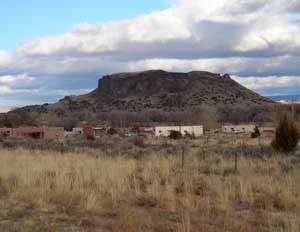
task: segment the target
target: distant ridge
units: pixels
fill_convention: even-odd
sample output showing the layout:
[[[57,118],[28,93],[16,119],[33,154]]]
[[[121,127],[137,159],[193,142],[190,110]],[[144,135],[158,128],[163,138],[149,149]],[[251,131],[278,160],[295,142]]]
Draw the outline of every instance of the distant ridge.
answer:
[[[280,95],[276,96],[268,96],[266,97],[274,101],[287,100],[300,100],[300,95]]]

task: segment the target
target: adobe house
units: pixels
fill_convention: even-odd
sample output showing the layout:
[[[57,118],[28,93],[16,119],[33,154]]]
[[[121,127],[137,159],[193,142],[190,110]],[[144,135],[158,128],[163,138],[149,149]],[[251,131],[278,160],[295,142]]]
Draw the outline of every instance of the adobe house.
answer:
[[[97,138],[102,137],[100,136],[106,133],[106,128],[102,127],[96,127],[88,126],[84,126],[82,130],[83,134],[86,138],[90,138],[92,137]]]
[[[225,133],[239,134],[240,133],[250,133],[254,132],[256,125],[252,124],[245,124],[243,125],[223,125],[222,128],[222,132]]]
[[[60,127],[40,127],[42,128],[36,127],[22,127],[18,128],[12,128],[12,132],[11,137],[18,138],[24,138],[43,139],[63,139],[64,137],[64,128]]]
[[[204,130],[202,125],[197,125],[199,126],[159,126],[155,127],[155,136],[160,136],[167,137],[169,136],[171,131],[176,131],[181,132],[182,135],[194,135],[197,137],[199,137],[203,135],[204,134]]]
[[[83,133],[86,138],[89,138],[94,137],[93,128],[92,126],[84,126],[83,129]]]

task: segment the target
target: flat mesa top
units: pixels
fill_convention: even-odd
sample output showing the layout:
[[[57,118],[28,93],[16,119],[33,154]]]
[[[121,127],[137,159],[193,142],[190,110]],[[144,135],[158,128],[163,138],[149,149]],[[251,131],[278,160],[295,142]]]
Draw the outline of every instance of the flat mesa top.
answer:
[[[201,71],[181,72],[169,72],[162,70],[149,70],[147,71],[127,72],[114,73],[114,74],[104,76],[103,78],[107,78],[107,77],[115,79],[120,79],[134,77],[139,77],[143,76],[144,77],[148,76],[151,77],[170,76],[185,77],[189,77],[194,75],[201,76],[208,76],[217,77],[215,76],[221,77],[221,75],[205,71]]]

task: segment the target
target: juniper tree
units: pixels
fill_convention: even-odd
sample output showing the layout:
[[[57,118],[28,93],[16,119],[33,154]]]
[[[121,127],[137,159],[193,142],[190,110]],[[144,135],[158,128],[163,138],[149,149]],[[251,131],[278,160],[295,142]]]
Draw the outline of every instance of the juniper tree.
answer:
[[[280,152],[287,153],[294,151],[297,146],[299,138],[299,132],[294,122],[285,115],[280,119],[277,129],[276,128],[275,138],[272,142],[272,147],[276,150]]]

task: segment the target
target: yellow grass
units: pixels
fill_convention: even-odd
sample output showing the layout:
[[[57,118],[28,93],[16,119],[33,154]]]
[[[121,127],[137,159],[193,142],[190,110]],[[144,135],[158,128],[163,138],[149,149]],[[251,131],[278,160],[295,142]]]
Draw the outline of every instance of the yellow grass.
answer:
[[[72,231],[174,231],[181,232],[204,231],[280,231],[300,232],[300,163],[296,165],[297,158],[286,158],[279,156],[264,160],[251,158],[241,158],[239,162],[239,173],[233,173],[234,159],[214,155],[202,157],[192,153],[187,157],[185,168],[181,169],[181,157],[173,156],[152,155],[139,160],[126,158],[120,156],[113,158],[103,156],[97,157],[87,155],[63,154],[48,152],[35,152],[23,150],[10,151],[2,149],[0,155],[1,200],[8,202],[8,206],[0,205],[0,228],[3,230],[3,221],[11,220],[11,224],[19,222],[19,228],[30,227],[34,232],[35,224],[50,229],[63,221],[64,225],[70,224]],[[14,216],[13,211],[22,203],[29,204],[21,217]],[[9,214],[1,214],[5,207]],[[101,218],[90,217],[85,215],[96,215]]]

